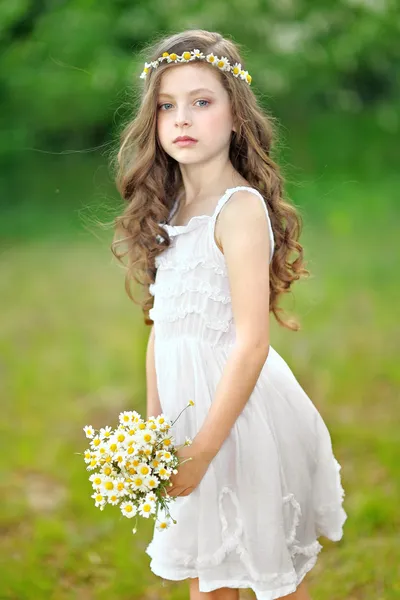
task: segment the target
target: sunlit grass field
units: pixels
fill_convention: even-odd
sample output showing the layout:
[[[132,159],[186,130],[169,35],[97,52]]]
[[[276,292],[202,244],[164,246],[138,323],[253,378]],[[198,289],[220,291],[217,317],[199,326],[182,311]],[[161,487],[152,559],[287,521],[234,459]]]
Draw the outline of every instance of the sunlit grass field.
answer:
[[[92,224],[84,207],[94,188],[97,202],[108,196],[98,172],[89,163],[74,173],[80,192],[72,198],[69,174],[37,187],[42,191],[24,195],[22,183],[15,206],[4,212],[1,224],[0,289],[2,444],[1,460],[2,484],[0,597],[10,600],[132,600],[176,600],[188,598],[187,584],[164,582],[151,574],[145,548],[151,538],[152,522],[141,521],[138,534],[132,536],[130,523],[110,507],[102,513],[92,505],[90,486],[80,452],[87,446],[82,426],[112,424],[123,409],[145,410],[145,353],[149,328],[143,324],[141,313],[124,293],[124,273],[110,252],[111,232],[100,231]],[[298,284],[293,299],[288,298],[284,305],[301,320],[302,329],[295,334],[273,325],[270,344],[283,356],[323,416],[331,432],[336,457],[342,465],[342,475],[348,519],[343,540],[337,544],[321,538],[324,547],[308,579],[314,600],[393,600],[400,597],[400,475],[398,369],[395,352],[399,337],[395,273],[398,262],[398,216],[393,198],[400,181],[394,175],[379,181],[339,178],[309,180],[291,190],[291,195],[304,217],[303,245],[312,277]],[[253,597],[245,591],[242,598]]]

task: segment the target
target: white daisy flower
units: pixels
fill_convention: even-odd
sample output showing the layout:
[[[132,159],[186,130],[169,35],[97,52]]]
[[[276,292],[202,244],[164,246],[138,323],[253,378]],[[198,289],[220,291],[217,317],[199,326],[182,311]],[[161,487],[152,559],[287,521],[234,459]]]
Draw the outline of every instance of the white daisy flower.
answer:
[[[151,64],[152,68],[156,69],[159,65],[158,60],[154,61],[153,61],[149,64]]]
[[[228,58],[223,56],[223,57],[217,59],[215,64],[216,64],[217,67],[223,71],[230,71],[230,64]]]
[[[110,426],[106,426],[106,427],[100,429],[99,436],[101,440],[108,439],[110,439],[112,434],[112,430]]]
[[[96,457],[92,456],[92,457],[86,468],[88,469],[86,470],[92,470],[98,467],[99,465],[99,459]]]
[[[172,472],[172,470],[164,465],[160,465],[160,466],[157,470],[157,472],[160,478],[164,480],[168,479],[170,476]]]
[[[155,513],[155,510],[156,506],[154,502],[147,501],[145,500],[144,502],[139,505],[139,514],[143,517],[148,519],[151,514]]]
[[[151,474],[151,470],[150,466],[146,463],[142,462],[136,468],[136,470],[137,474],[144,477],[152,475]]]
[[[98,507],[102,507],[105,505],[106,501],[106,497],[101,493],[97,491],[95,493],[90,496],[95,500],[95,506]]]
[[[132,487],[133,491],[147,491],[147,487],[146,486],[144,477],[137,475],[138,476],[133,476],[131,485]]]
[[[209,63],[214,64],[216,63],[217,57],[212,53],[211,53],[206,56],[206,59]]]
[[[136,516],[137,512],[137,508],[132,501],[124,501],[120,506],[121,511],[124,516],[128,518],[131,518]]]
[[[84,462],[89,464],[92,458],[92,453],[90,449],[89,449],[84,452]]]
[[[116,493],[116,484],[114,479],[112,478],[105,478],[102,483],[101,490],[104,495],[108,496],[112,494]]]
[[[178,59],[178,55],[175,53],[170,53],[167,58],[166,57],[168,63],[172,62],[176,62]]]
[[[101,440],[99,436],[95,436],[90,443],[90,445],[93,449],[97,449],[100,444],[101,444]]]
[[[171,520],[167,517],[166,518],[162,520],[157,522],[156,526],[159,531],[164,531],[162,530],[168,529],[171,524]]]
[[[157,502],[157,496],[153,493],[155,492],[150,492],[146,494],[145,500],[149,502]]]
[[[88,425],[83,428],[83,429],[87,438],[93,438],[95,434],[95,430],[94,429],[91,425]]]
[[[190,51],[186,51],[182,53],[180,60],[182,62],[188,62],[193,60],[194,58],[191,52]]]
[[[193,58],[202,59],[206,58],[205,57],[205,56],[200,50],[196,49],[195,48],[192,52]]]
[[[158,58],[158,61],[161,62],[166,61],[168,59],[169,55],[169,53],[168,52],[164,52],[161,57]]]
[[[190,446],[192,443],[192,439],[190,437],[186,437],[185,440],[184,445],[186,446]]]
[[[108,464],[104,464],[101,468],[101,473],[107,477],[114,476],[116,473],[115,469],[111,466]]]
[[[107,499],[109,504],[114,505],[115,505],[119,504],[120,500],[119,496],[115,493],[109,495]]]
[[[127,485],[125,481],[122,477],[117,477],[115,480],[115,486],[117,494],[120,496],[125,494],[127,490]]]
[[[153,475],[150,476],[145,478],[144,477],[144,482],[148,489],[152,489],[150,490],[157,488],[160,482],[160,481],[157,476]]]
[[[137,431],[136,438],[139,443],[148,445],[149,444],[154,444],[156,437],[155,432],[147,428],[138,432]]]
[[[92,484],[93,488],[97,488],[96,489],[102,485],[104,478],[101,474],[97,473],[93,473],[95,474],[90,475],[89,480]]]
[[[231,70],[232,74],[236,77],[239,77],[242,71],[242,67],[241,63],[235,63],[232,68]]]
[[[121,425],[129,425],[132,421],[132,411],[124,411],[119,414],[119,421]],[[146,64],[149,68],[151,65],[147,63]]]
[[[164,451],[163,454],[162,459],[167,463],[172,461],[173,459],[173,455],[168,451]]]

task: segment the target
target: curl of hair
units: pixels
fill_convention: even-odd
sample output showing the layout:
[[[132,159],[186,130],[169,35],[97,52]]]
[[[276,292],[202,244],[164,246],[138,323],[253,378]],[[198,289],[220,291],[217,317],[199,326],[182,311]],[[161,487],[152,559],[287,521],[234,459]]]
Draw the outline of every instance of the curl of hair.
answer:
[[[156,129],[157,109],[157,98],[162,72],[170,66],[163,62],[157,69],[152,69],[146,78],[140,104],[136,116],[122,131],[117,161],[116,185],[120,194],[127,204],[123,214],[115,219],[115,236],[111,248],[113,253],[121,263],[127,257],[125,288],[129,297],[143,309],[145,325],[154,324],[148,315],[155,299],[149,292],[149,285],[155,281],[156,272],[155,258],[170,245],[169,235],[158,223],[167,221],[175,200],[182,190],[183,184],[178,163],[166,154],[158,142]],[[296,209],[283,199],[283,179],[278,166],[270,156],[274,133],[273,119],[260,108],[253,92],[247,84],[227,73],[218,70],[221,80],[231,99],[232,112],[237,131],[232,133],[229,157],[234,169],[262,194],[267,203],[275,239],[275,249],[270,268],[270,310],[281,325],[293,330],[299,330],[299,324],[292,320],[286,321],[281,317],[282,309],[277,305],[281,295],[289,292],[293,282],[310,273],[304,267],[303,248],[299,241],[302,225],[302,220]],[[219,56],[226,56],[231,64],[243,61],[236,44],[217,33],[203,30],[188,30],[160,40],[148,51],[146,58],[147,62],[155,60],[165,52],[181,54],[188,49],[198,49],[206,55],[212,52]],[[137,303],[131,289],[131,283],[135,280],[145,291],[145,297]],[[120,244],[127,244],[124,251],[117,250]],[[157,241],[158,235],[164,239],[162,243]]]

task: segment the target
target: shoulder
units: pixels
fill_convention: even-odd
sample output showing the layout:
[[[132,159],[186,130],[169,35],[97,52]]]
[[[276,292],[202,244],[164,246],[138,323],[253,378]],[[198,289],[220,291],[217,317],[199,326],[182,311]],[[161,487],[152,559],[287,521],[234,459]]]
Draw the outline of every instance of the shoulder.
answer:
[[[220,246],[223,246],[224,241],[229,235],[236,237],[239,231],[244,235],[254,235],[257,230],[263,233],[268,232],[268,220],[265,215],[268,211],[265,200],[260,194],[246,190],[238,190],[233,193],[223,205],[218,216],[215,233]]]

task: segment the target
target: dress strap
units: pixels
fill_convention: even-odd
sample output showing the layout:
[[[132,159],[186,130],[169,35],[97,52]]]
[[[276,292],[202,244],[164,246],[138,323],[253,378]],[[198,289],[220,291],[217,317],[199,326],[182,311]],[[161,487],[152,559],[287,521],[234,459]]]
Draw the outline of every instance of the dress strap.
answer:
[[[240,186],[236,187],[227,189],[225,193],[218,202],[213,215],[213,220],[215,225],[216,219],[222,208],[228,201],[232,196],[234,192],[242,190],[251,192],[259,197],[264,208],[267,219],[269,231],[270,245],[270,262],[271,262],[275,246],[274,236],[270,218],[267,205],[263,197],[257,189],[247,186]]]

